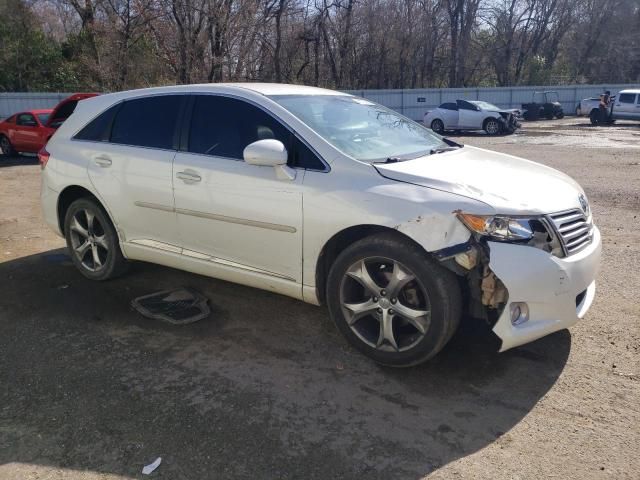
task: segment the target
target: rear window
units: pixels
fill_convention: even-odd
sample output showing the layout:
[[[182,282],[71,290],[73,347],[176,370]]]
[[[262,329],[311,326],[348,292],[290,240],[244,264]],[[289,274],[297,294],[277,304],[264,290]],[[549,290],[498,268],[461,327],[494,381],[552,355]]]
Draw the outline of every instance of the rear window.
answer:
[[[635,103],[636,94],[628,93],[621,93],[619,96],[619,102],[622,103],[631,103],[631,104]]]
[[[173,149],[175,131],[182,100],[187,97],[181,95],[162,95],[125,101],[117,113],[111,131],[111,143],[165,149]]]
[[[109,139],[112,121],[121,104],[117,104],[101,114],[93,120],[75,135],[75,139],[90,141],[108,141]]]

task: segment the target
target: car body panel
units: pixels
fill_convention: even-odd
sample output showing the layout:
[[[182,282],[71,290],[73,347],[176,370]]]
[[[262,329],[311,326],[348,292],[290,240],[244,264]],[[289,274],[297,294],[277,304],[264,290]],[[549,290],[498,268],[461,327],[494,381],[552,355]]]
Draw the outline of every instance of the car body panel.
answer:
[[[51,156],[42,176],[42,198],[44,219],[60,234],[57,204],[66,188],[79,186],[88,190],[103,203],[118,232],[126,258],[153,262],[259,288],[320,304],[324,285],[317,283],[318,266],[328,242],[348,229],[373,227],[397,231],[422,247],[427,253],[467,244],[475,238],[456,216],[460,211],[483,215],[510,214],[546,214],[580,207],[581,187],[563,173],[532,162],[471,147],[395,163],[375,164],[350,158],[265,94],[334,95],[332,91],[307,87],[260,84],[217,84],[165,87],[110,94],[84,100],[59,129],[47,148]],[[283,176],[277,167],[256,166],[239,161],[176,151],[116,145],[99,141],[81,141],[73,138],[88,122],[118,102],[139,97],[172,93],[181,94],[207,93],[236,97],[268,111],[299,137],[327,164],[324,170],[291,169]],[[560,260],[544,250],[528,246],[489,242],[492,264],[499,278],[516,293],[526,291],[526,286],[548,288],[535,278],[539,267],[547,280],[563,269],[568,273],[567,296],[594,283],[600,239],[599,233],[587,253]],[[543,319],[554,320],[553,306],[558,305],[558,322],[538,323],[534,333],[524,335],[504,327],[502,316],[495,328],[503,341],[503,349],[548,333],[567,323],[567,302],[550,306]],[[201,178],[193,184],[177,174],[191,170]],[[547,281],[554,294],[565,292],[551,280]],[[531,302],[538,302],[541,292],[531,292]],[[109,166],[100,165],[100,156],[112,161]],[[522,261],[520,277],[514,268]]]
[[[555,257],[539,249],[498,242],[488,242],[491,255],[490,268],[504,284],[509,293],[509,302],[526,302],[529,310],[529,320],[521,325],[511,325],[510,308],[505,308],[493,329],[502,341],[501,351],[530,342],[552,332],[570,327],[583,317],[593,301],[595,293],[595,278],[599,268],[602,246],[599,230],[594,226],[594,236],[592,242],[587,248],[576,254],[566,258]],[[578,302],[577,297],[582,293],[582,300]]]
[[[396,180],[452,192],[472,198],[490,205],[502,214],[544,214],[580,207],[578,196],[582,191],[581,187],[572,179],[565,174],[549,167],[513,156],[469,146],[461,149],[393,164],[386,164],[376,166],[383,176]]]

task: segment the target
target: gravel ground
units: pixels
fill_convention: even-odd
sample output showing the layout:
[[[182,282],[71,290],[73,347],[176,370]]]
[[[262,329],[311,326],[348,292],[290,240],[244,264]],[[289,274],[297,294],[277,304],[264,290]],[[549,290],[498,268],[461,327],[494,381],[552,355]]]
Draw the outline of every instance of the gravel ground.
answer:
[[[92,283],[75,272],[59,239],[44,226],[39,209],[39,168],[33,158],[0,159],[0,453],[1,479],[140,479],[142,466],[161,456],[164,462],[152,476],[161,479],[359,479],[437,479],[638,478],[640,439],[639,322],[640,262],[640,125],[632,123],[593,128],[578,119],[528,124],[516,135],[490,138],[480,134],[457,137],[460,141],[532,159],[565,171],[585,187],[604,240],[604,255],[596,301],[585,319],[573,328],[502,354],[495,353],[496,343],[485,327],[468,319],[445,350],[430,363],[408,370],[381,369],[346,346],[324,310],[276,295],[149,264],[135,264],[126,277],[108,283]],[[208,319],[189,326],[173,327],[142,318],[128,306],[135,296],[180,285],[196,287],[210,298],[214,314]]]

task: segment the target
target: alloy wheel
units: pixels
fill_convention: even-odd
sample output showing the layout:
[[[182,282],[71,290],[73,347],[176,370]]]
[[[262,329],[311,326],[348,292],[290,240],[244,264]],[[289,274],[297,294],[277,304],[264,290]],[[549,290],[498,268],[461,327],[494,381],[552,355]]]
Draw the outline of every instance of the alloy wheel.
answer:
[[[77,258],[84,268],[92,272],[96,272],[102,269],[106,263],[110,249],[104,228],[95,214],[95,213],[88,209],[80,209],[74,214],[69,227],[71,243],[73,253]]]
[[[373,257],[360,260],[349,267],[343,277],[340,288],[340,303],[345,320],[354,333],[369,346],[382,351],[399,352],[409,350],[422,340],[429,329],[431,318],[431,305],[427,291],[412,271],[400,263],[388,258]]]
[[[0,149],[2,154],[7,155],[11,152],[11,146],[9,141],[6,137],[2,136],[4,137],[0,137]]]
[[[497,121],[493,120],[489,120],[486,126],[486,130],[488,134],[493,135],[497,134],[499,130],[499,125]]]

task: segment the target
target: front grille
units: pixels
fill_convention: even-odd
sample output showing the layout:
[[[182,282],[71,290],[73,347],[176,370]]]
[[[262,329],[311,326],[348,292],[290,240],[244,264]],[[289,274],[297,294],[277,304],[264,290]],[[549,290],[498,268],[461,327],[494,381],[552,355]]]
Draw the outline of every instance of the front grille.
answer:
[[[576,209],[547,215],[559,239],[566,257],[578,252],[590,244],[593,236],[593,226],[591,216],[587,216],[579,209]]]

